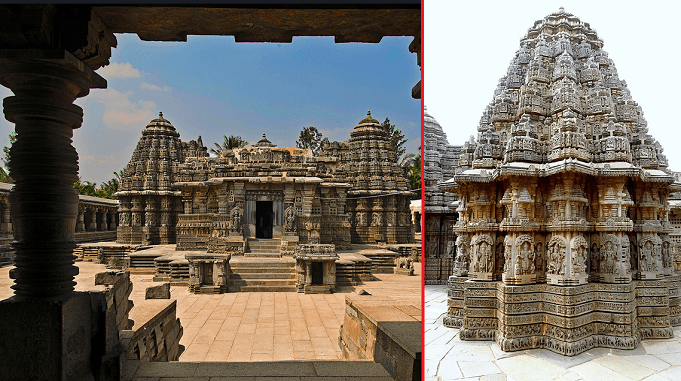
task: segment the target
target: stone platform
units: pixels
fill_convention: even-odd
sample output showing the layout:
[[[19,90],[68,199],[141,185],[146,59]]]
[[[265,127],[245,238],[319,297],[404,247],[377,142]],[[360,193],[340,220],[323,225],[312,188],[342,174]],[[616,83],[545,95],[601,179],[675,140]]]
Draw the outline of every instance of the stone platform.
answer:
[[[447,287],[443,285],[425,285],[425,381],[470,380],[542,381],[547,380],[572,381],[596,381],[605,380],[628,381],[632,380],[665,381],[681,379],[681,327],[673,327],[674,338],[659,340],[643,340],[637,348],[632,350],[622,350],[606,348],[592,348],[581,354],[570,357],[563,356],[546,349],[532,349],[515,352],[504,352],[495,341],[461,341],[459,329],[445,327],[442,322],[447,313]]]
[[[346,296],[355,294],[361,288],[378,298],[397,294],[420,301],[420,264],[416,263],[417,276],[408,277],[391,274],[379,274],[376,281],[368,281],[358,287],[340,286],[334,294],[305,294],[293,292],[255,292],[202,295],[191,294],[186,286],[171,286],[171,299],[177,300],[177,315],[183,327],[183,333],[179,344],[185,348],[179,359],[180,362],[225,361],[231,362],[267,361],[343,361],[343,355],[338,343],[340,327],[345,315]],[[162,283],[152,281],[153,274],[132,274],[133,289],[129,299],[135,303],[130,315],[132,320],[140,320],[146,313],[141,308],[160,309],[164,302],[145,300],[145,289]],[[106,270],[104,265],[87,262],[76,262],[80,272],[76,277],[78,291],[86,291],[103,287],[94,285],[94,274]],[[0,300],[12,296],[11,283],[8,273],[12,266],[0,268]]]

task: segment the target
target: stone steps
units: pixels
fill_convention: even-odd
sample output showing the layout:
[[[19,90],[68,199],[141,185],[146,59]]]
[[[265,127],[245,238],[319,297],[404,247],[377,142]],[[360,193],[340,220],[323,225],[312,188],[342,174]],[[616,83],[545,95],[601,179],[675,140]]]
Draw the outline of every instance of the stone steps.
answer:
[[[251,286],[230,286],[230,292],[296,292],[296,286],[265,286],[261,285]]]
[[[239,287],[244,286],[295,286],[296,279],[257,279],[249,278],[247,279],[230,279],[230,285],[239,286]]]
[[[250,273],[232,274],[231,278],[234,279],[254,279],[252,280],[259,279],[291,279],[295,280],[295,273],[276,273],[268,272],[266,273]]]
[[[281,239],[253,239],[249,238],[247,242],[248,248],[248,252],[243,255],[249,257],[259,256],[268,257],[280,257],[280,251]]]
[[[246,257],[233,260],[230,264],[230,268],[231,272],[229,284],[229,292],[292,292],[296,291],[296,284],[295,261],[289,258],[251,257]]]
[[[264,252],[266,253],[244,253],[244,257],[249,258],[279,258],[282,256],[278,253]]]
[[[264,274],[285,273],[289,273],[289,269],[286,267],[240,267],[234,268],[236,267],[230,267],[233,274]]]

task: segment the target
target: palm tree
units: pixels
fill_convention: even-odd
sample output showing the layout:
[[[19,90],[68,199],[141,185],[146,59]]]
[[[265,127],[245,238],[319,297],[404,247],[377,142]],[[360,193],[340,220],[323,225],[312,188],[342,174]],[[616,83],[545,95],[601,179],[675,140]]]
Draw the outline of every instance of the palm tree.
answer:
[[[209,152],[216,154],[214,155],[220,156],[221,152],[225,150],[230,150],[236,148],[242,148],[248,145],[249,143],[239,136],[235,136],[231,135],[228,138],[226,135],[222,135],[224,140],[222,145],[215,143],[214,144],[216,148],[212,148]]]
[[[406,178],[409,183],[410,189],[419,189],[421,186],[421,157],[420,155],[421,147],[418,147],[419,154],[410,153],[404,156],[400,162],[400,166],[403,172],[403,176]]]

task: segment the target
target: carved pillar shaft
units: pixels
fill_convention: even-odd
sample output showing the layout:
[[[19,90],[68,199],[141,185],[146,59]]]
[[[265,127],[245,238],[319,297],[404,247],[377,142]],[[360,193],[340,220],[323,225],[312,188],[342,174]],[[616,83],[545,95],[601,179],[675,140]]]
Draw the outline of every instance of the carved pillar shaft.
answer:
[[[5,234],[12,234],[12,226],[10,216],[10,206],[8,201],[7,201],[3,204],[2,215],[2,232]]]
[[[107,231],[108,229],[108,225],[107,221],[108,217],[108,211],[107,209],[103,209],[102,213],[101,224],[101,231]]]
[[[85,226],[84,217],[85,209],[83,208],[79,208],[78,210],[78,214],[76,228],[76,232],[81,232],[85,231]]]
[[[75,284],[73,278],[78,272],[73,256],[75,227],[78,211],[78,196],[72,186],[78,178],[77,152],[72,144],[73,129],[81,126],[83,115],[82,109],[71,103],[77,98],[88,94],[91,82],[101,78],[69,54],[62,51],[60,59],[0,59],[0,84],[11,89],[15,96],[5,98],[3,104],[6,119],[15,124],[17,139],[11,148],[9,168],[12,178],[17,182],[10,194],[11,211],[15,225],[14,248],[16,252],[15,267],[9,275],[16,281],[13,287],[16,296],[30,298],[53,298],[71,294]]]
[[[97,209],[95,208],[90,208],[90,220],[89,227],[88,231],[97,231]]]
[[[116,217],[118,213],[116,211],[112,211],[110,215],[111,215],[111,220],[109,224],[109,230],[117,230]]]

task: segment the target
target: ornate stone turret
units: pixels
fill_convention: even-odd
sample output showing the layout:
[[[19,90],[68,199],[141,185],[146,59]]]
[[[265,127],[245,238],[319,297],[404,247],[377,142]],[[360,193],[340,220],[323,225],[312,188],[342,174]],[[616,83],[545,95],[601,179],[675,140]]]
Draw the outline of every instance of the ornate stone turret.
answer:
[[[266,134],[264,133],[263,132],[261,140],[260,139],[259,141],[252,146],[256,147],[276,147],[276,145],[272,143],[266,138]]]
[[[395,159],[385,130],[378,120],[374,119],[369,111],[366,118],[362,119],[354,128],[348,141],[343,143],[322,141],[317,161],[330,163],[338,159],[337,155],[342,155],[333,173],[333,178],[351,183],[353,188],[348,192],[347,204],[351,214],[351,238],[353,243],[374,243],[378,242],[399,243],[409,243],[413,241],[413,225],[411,221],[409,205],[411,193],[406,180],[402,175],[402,171]]]
[[[500,310],[474,310],[478,306],[487,306],[487,301],[451,308],[449,324],[462,325],[461,339],[496,339],[504,351],[543,347],[571,356],[595,346],[634,348],[640,339],[671,337],[669,301],[663,279],[673,273],[669,251],[667,198],[674,181],[660,145],[648,132],[641,108],[633,101],[625,82],[619,79],[615,66],[602,49],[603,44],[591,27],[563,9],[536,22],[523,39],[505,77],[499,81],[494,98],[482,116],[477,139],[466,143],[453,184],[447,189],[458,194],[460,219],[455,228],[459,249],[468,255],[457,262],[454,281],[458,288],[476,287],[476,295],[484,295],[482,288],[495,289],[489,302]],[[538,292],[537,305],[528,304],[515,293]],[[463,280],[502,281],[499,287],[476,282],[475,286],[464,286]],[[500,304],[495,300],[501,289],[505,299]],[[599,314],[608,314],[608,324],[603,324]]]
[[[445,132],[439,123],[424,108],[424,148],[423,152],[425,166],[423,175],[425,191],[424,207],[426,228],[423,239],[425,243],[425,280],[426,284],[446,282],[448,276],[452,274],[455,251],[455,238],[452,228],[456,221],[456,207],[451,204],[455,201],[454,195],[441,189],[439,183],[452,177],[457,166],[462,147],[449,145]]]
[[[178,165],[190,157],[208,157],[207,148],[202,144],[200,136],[196,141],[182,142],[174,126],[159,111],[159,117],[151,121],[144,130],[130,161],[124,170],[119,190],[116,194],[120,202],[119,211],[120,227],[119,225],[117,242],[134,244],[147,243],[159,243],[166,244],[175,242],[175,223],[177,214],[182,211],[180,192],[171,190],[171,186],[178,178]]]

